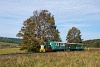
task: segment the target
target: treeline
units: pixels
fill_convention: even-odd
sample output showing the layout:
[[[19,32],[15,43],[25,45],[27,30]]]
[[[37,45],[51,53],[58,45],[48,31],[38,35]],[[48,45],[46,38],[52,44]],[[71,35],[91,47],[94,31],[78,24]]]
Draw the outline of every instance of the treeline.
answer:
[[[22,39],[16,38],[12,38],[4,37],[0,37],[0,42],[12,43],[19,44],[21,43]]]
[[[93,40],[87,40],[83,42],[86,47],[95,47],[100,48],[100,39],[95,39]]]

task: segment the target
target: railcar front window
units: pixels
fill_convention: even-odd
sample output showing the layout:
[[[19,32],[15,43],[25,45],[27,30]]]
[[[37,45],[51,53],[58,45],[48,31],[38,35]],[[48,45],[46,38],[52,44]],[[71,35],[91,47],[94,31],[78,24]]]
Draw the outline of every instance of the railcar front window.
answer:
[[[51,48],[51,45],[48,45],[48,48]]]

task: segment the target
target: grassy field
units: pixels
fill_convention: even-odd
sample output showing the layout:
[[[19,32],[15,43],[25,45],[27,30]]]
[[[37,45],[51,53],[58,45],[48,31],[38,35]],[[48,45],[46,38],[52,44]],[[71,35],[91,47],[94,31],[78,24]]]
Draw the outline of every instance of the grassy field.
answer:
[[[25,53],[25,51],[21,51],[20,48],[2,48],[4,49],[0,49],[0,54],[4,54],[17,53]]]
[[[20,44],[10,43],[0,42],[0,46],[3,45],[10,44],[8,45],[14,46],[18,46]]]
[[[22,55],[13,55],[15,56],[11,55],[2,57],[4,56],[0,56],[0,67],[100,67],[100,50],[95,50],[97,51],[73,51],[69,52],[71,51],[63,52],[48,53],[44,54],[46,53],[37,54],[37,53]]]

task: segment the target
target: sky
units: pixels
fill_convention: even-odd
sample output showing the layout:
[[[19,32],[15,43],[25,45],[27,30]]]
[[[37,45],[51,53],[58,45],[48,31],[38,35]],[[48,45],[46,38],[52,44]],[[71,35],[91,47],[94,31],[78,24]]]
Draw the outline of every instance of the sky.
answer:
[[[31,16],[33,16],[33,12],[37,10],[39,11],[42,10],[46,9],[47,10],[53,15],[54,15],[55,23],[57,27],[58,31],[59,30],[62,41],[66,42],[66,37],[69,30],[70,29],[73,27],[75,27],[81,31],[81,33],[82,37],[80,37],[84,40],[96,39],[100,39],[100,0],[0,0],[0,36],[3,37],[7,37],[16,38],[16,35],[20,30],[23,25],[23,21],[24,21]]]

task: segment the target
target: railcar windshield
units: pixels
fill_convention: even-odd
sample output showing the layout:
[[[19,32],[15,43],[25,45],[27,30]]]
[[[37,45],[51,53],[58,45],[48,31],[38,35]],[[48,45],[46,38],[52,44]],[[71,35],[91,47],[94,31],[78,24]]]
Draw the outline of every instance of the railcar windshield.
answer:
[[[50,48],[51,50],[51,45],[45,45],[44,48]]]

